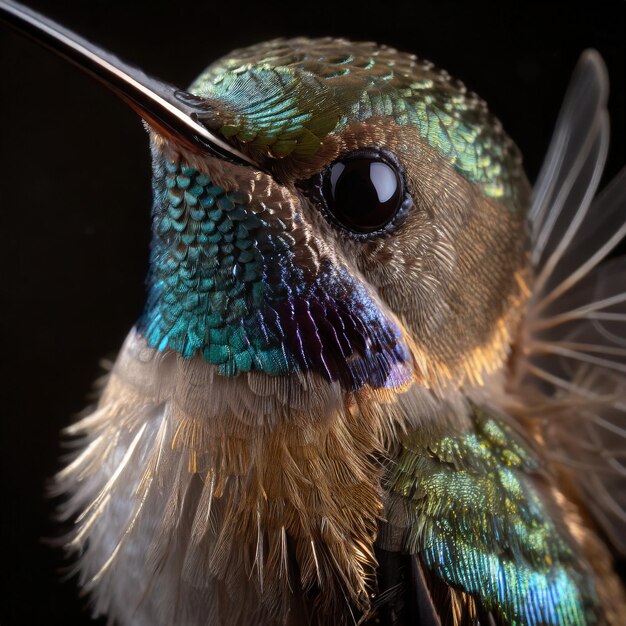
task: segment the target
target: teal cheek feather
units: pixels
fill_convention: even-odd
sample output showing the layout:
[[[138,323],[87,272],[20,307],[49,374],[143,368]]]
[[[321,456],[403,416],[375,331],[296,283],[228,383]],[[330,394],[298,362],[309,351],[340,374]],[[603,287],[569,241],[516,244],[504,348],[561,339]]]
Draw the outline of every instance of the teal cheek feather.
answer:
[[[157,157],[154,164],[153,237],[147,303],[137,328],[152,347],[160,351],[171,349],[188,359],[199,353],[209,363],[216,365],[220,374],[230,376],[249,371],[260,371],[273,376],[313,370],[329,380],[339,380],[352,389],[368,384],[378,387],[403,385],[410,377],[410,355],[399,328],[382,313],[365,288],[346,268],[335,266],[326,259],[318,259],[319,270],[307,273],[295,263],[296,239],[286,225],[263,207],[255,210],[246,204],[246,197],[214,185],[210,177],[181,162],[165,162]]]
[[[263,260],[257,244],[259,233],[269,225],[260,217],[247,211],[239,194],[226,192],[213,184],[209,177],[188,166],[175,162],[157,161],[154,173],[154,230],[148,303],[138,326],[151,345],[159,350],[169,348],[188,358],[199,352],[225,375],[253,369],[253,364],[271,374],[283,374],[293,369],[289,359],[280,345],[276,346],[255,313],[264,305],[267,288],[263,273]],[[289,260],[291,243],[284,236],[273,239],[276,253]],[[287,286],[273,284],[274,293],[287,294]],[[252,334],[246,331],[252,324],[261,332]]]

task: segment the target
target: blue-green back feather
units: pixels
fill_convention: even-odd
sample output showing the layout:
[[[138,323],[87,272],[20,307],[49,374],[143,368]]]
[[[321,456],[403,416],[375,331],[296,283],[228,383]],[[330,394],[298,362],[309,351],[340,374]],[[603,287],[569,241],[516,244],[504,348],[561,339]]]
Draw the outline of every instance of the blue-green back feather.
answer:
[[[483,610],[491,612],[505,624],[520,626],[588,626],[596,623],[597,598],[587,565],[575,551],[566,530],[555,522],[537,485],[542,479],[539,464],[529,449],[506,427],[493,418],[477,410],[474,417],[474,430],[466,434],[447,436],[430,445],[424,444],[417,432],[405,436],[402,451],[387,484],[391,497],[388,518],[392,526],[399,511],[408,512],[410,522],[404,532],[402,549],[419,556],[427,569],[446,584],[475,598]]]

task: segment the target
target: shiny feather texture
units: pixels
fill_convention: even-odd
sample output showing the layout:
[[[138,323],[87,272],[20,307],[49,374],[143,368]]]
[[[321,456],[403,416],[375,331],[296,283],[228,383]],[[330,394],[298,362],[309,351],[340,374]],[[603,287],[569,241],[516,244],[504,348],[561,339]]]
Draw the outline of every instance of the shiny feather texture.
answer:
[[[371,624],[581,626],[626,624],[626,603],[602,535],[623,551],[626,513],[624,478],[626,383],[625,259],[604,260],[626,232],[624,171],[599,197],[596,193],[608,146],[607,80],[601,59],[593,51],[583,54],[562,109],[550,148],[532,196],[516,148],[479,98],[433,65],[385,47],[333,39],[273,41],[238,52],[209,67],[181,98],[194,105],[202,122],[264,167],[264,172],[191,153],[173,138],[151,132],[154,170],[153,238],[148,298],[143,316],[127,338],[94,410],[66,431],[81,442],[81,451],[55,479],[64,517],[77,519],[65,547],[74,554],[80,583],[91,593],[94,612],[121,624],[154,625]],[[337,157],[363,147],[378,147],[396,155],[413,201],[404,224],[368,241],[349,238],[325,218],[310,181]]]

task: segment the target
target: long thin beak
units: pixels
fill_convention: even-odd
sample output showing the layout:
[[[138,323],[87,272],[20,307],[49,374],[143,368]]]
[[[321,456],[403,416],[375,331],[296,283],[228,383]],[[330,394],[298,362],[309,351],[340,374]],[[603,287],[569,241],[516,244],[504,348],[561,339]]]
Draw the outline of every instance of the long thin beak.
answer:
[[[127,64],[114,56],[43,16],[15,2],[0,0],[0,19],[16,30],[71,62],[103,84],[126,102],[155,129],[193,151],[259,169],[257,165],[246,155],[227,143],[200,123],[197,118],[198,109],[188,104],[194,100],[193,96],[170,85],[147,76],[144,72]]]

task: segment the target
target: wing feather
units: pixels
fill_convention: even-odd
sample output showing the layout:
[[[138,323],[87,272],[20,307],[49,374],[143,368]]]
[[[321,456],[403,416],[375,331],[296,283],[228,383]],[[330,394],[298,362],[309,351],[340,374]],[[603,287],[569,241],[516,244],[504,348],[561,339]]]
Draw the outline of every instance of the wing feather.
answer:
[[[578,205],[573,197],[568,204],[566,201],[585,162],[589,161],[589,154],[604,124],[603,120],[606,116],[606,103],[608,96],[608,80],[604,64],[597,52],[591,50],[584,53],[576,69],[559,115],[554,134],[535,187],[533,201],[529,214],[534,243],[533,252],[533,262],[537,265],[549,241],[562,239],[556,235],[560,229],[555,227],[558,220],[563,225],[571,211],[577,211]]]
[[[626,554],[626,495],[624,457],[626,453],[626,256],[606,260],[626,235],[626,167],[621,171],[602,193],[596,196],[607,154],[609,129],[607,108],[608,82],[605,66],[596,51],[586,51],[578,64],[558,119],[554,135],[535,187],[533,203],[529,213],[532,244],[531,258],[536,277],[523,330],[521,349],[516,350],[517,395],[528,406],[528,398],[536,398],[535,406],[527,408],[540,422],[546,450],[557,463],[567,465],[581,489],[581,497],[619,549]]]

